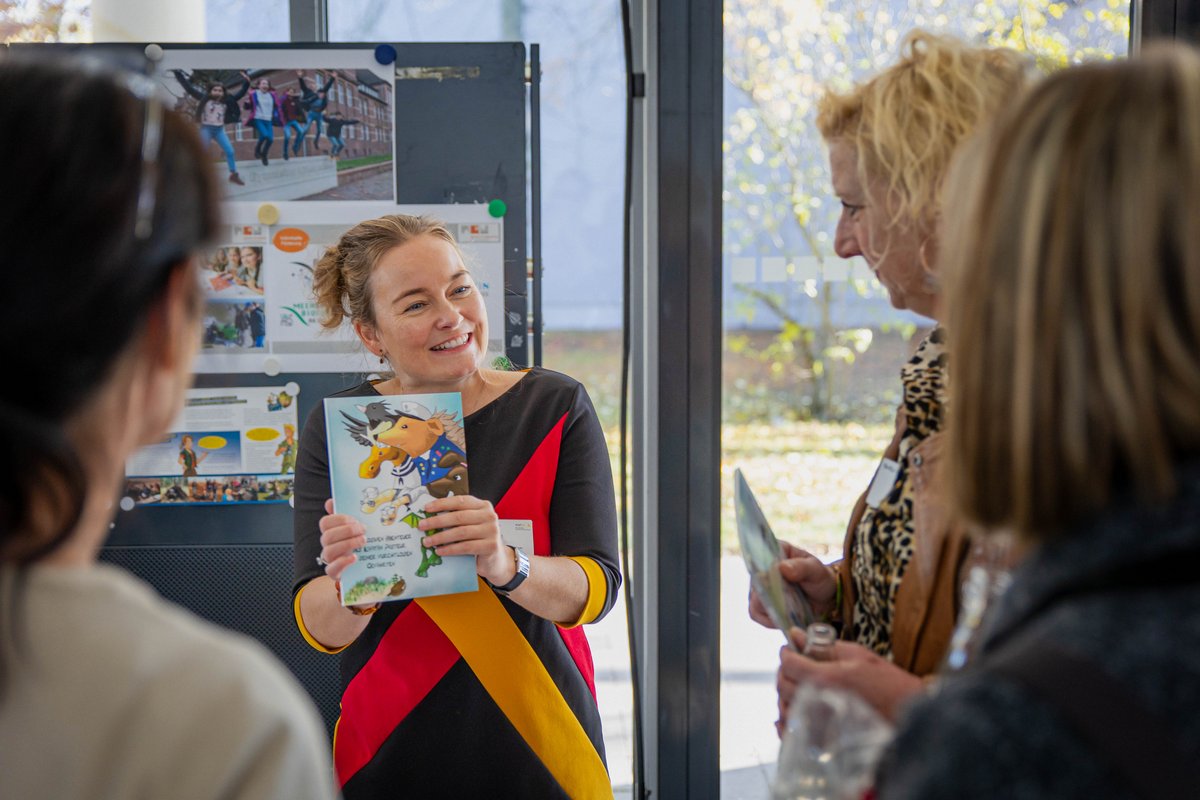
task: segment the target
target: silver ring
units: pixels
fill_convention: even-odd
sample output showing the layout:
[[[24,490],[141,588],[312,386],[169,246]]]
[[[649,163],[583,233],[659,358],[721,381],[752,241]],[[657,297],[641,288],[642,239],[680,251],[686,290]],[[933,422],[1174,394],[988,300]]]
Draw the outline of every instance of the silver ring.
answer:
[[[329,564],[319,554],[316,558],[316,563],[321,567],[325,567]]]

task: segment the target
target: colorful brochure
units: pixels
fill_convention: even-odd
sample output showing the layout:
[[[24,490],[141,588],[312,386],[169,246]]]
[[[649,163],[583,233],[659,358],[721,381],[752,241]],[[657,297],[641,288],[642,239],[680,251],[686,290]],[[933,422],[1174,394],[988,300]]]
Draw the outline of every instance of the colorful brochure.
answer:
[[[296,399],[300,386],[291,384],[280,386],[189,389],[183,408],[161,440],[137,450],[126,462],[126,486],[121,508],[138,506],[225,505],[253,503],[287,503],[291,500],[298,447]]]

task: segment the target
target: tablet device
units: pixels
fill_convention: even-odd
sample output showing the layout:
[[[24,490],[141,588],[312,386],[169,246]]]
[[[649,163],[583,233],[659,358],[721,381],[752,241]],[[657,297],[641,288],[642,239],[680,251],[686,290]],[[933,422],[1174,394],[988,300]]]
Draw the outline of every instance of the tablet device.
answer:
[[[784,632],[794,626],[803,629],[817,620],[806,598],[799,588],[783,579],[779,569],[781,551],[778,541],[740,469],[734,469],[734,497],[736,521],[741,551],[755,590],[762,601],[773,623]]]

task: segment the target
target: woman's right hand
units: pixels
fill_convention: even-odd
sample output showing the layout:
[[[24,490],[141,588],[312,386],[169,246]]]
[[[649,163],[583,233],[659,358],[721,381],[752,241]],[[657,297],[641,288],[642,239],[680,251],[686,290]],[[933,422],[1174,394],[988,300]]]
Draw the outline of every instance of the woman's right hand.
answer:
[[[806,596],[815,615],[820,618],[835,610],[837,579],[835,569],[824,564],[814,555],[785,541],[780,541],[782,559],[778,566],[781,576],[788,582],[798,587]],[[778,627],[770,618],[762,601],[751,584],[749,596],[749,615],[755,621],[768,628]]]
[[[333,580],[338,581],[343,571],[358,559],[354,551],[366,545],[365,529],[361,522],[350,515],[333,513],[333,499],[328,499],[325,504],[326,515],[318,522],[321,533],[320,541],[322,546],[320,557],[326,563],[325,572]]]

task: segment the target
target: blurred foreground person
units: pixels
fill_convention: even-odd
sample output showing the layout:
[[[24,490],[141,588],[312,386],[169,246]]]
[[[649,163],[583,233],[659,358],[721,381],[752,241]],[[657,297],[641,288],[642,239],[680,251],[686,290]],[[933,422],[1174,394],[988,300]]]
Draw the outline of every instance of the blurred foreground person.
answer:
[[[16,798],[314,798],[334,796],[327,742],[310,702],[287,672],[258,644],[220,629],[168,604],[130,574],[96,561],[124,483],[124,461],[141,446],[159,441],[182,404],[198,342],[202,303],[195,258],[217,230],[216,199],[209,163],[192,125],[161,108],[144,76],[107,73],[88,62],[33,63],[10,58],[0,65],[0,143],[8,161],[6,188],[0,195],[0,239],[6,290],[0,294],[0,360],[10,376],[0,391],[0,714],[0,795]]]
[[[1016,106],[956,170],[948,195],[944,257],[951,364],[948,469],[958,514],[988,532],[1014,531],[1030,550],[989,617],[975,662],[909,711],[879,774],[880,798],[1097,798],[1195,796],[1200,733],[1200,311],[1200,57],[1185,49],[1153,51],[1142,59],[1069,69],[1050,78]]]

